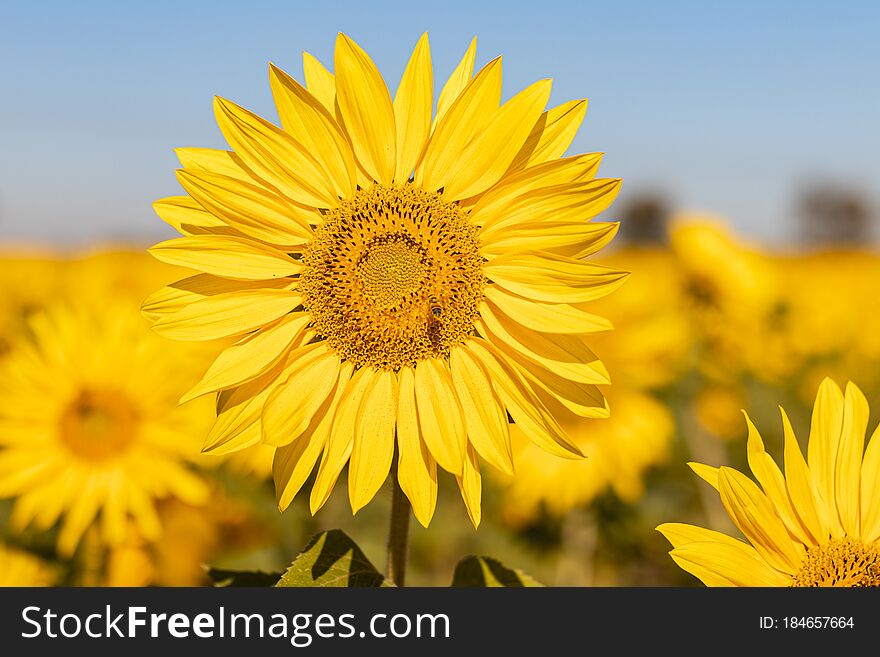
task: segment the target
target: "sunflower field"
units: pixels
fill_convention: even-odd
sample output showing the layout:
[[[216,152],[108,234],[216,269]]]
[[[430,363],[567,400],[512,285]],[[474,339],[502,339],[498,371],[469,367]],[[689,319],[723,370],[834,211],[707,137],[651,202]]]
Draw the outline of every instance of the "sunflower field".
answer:
[[[229,149],[178,148],[180,194],[155,201],[155,213],[180,235],[156,244],[111,243],[77,250],[6,245],[0,254],[0,586],[204,586],[249,583],[304,585],[301,561],[332,544],[369,575],[364,582],[350,566],[349,584],[604,586],[880,586],[880,438],[875,437],[880,383],[880,256],[866,240],[840,236],[782,249],[747,241],[720,217],[686,212],[643,214],[614,202],[622,182],[606,175],[601,153],[569,153],[587,107],[581,99],[550,105],[550,80],[539,80],[501,103],[501,59],[476,67],[473,41],[448,79],[434,81],[428,35],[419,39],[395,92],[363,49],[343,33],[327,66],[306,53],[302,77],[269,68],[279,125],[219,96],[213,110]]]

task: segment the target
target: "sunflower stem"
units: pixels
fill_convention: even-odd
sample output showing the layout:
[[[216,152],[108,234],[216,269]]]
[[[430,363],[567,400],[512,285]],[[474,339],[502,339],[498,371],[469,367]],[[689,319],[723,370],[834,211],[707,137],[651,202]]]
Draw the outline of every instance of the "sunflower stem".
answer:
[[[392,482],[392,497],[389,532],[387,546],[387,566],[386,570],[387,576],[396,586],[403,587],[405,583],[406,562],[408,542],[408,532],[411,508],[408,500],[400,487],[397,476],[396,458],[391,474]]]

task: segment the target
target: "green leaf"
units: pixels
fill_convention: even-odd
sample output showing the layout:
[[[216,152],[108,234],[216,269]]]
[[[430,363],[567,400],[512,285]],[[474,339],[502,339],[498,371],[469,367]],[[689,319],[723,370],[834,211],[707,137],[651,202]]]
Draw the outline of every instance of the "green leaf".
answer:
[[[510,569],[492,557],[469,556],[460,561],[456,567],[453,577],[452,587],[539,587],[544,586],[530,576],[517,569]]]
[[[342,530],[332,530],[317,534],[297,557],[275,586],[282,587],[372,587],[393,586],[371,563],[359,547]]]
[[[281,577],[283,573],[273,572],[225,570],[208,566],[206,570],[208,576],[213,582],[215,587],[270,587],[275,585]]]

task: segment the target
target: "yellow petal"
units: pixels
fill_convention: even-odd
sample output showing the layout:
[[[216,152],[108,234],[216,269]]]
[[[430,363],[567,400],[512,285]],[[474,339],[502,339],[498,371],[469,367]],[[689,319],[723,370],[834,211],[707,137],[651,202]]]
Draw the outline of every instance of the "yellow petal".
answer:
[[[367,385],[371,382],[374,371],[369,367],[362,367],[356,371],[346,384],[333,419],[328,440],[325,446],[317,476],[310,495],[310,510],[313,515],[325,504],[343,468],[351,455],[354,439],[358,411]]]
[[[289,366],[290,374],[286,380],[276,386],[263,407],[262,414],[262,442],[274,446],[286,445],[295,440],[307,440],[308,436],[303,434],[312,423],[315,415],[335,389],[340,370],[340,358],[323,342],[300,349],[290,356]]]
[[[157,333],[171,339],[182,340],[209,340],[241,334],[254,330],[283,316],[292,311],[301,304],[301,298],[296,294],[287,290],[255,289],[217,294],[198,301],[174,313],[165,315],[154,323],[153,328]]]
[[[552,81],[545,79],[533,84],[509,100],[491,115],[486,126],[462,151],[460,160],[451,167],[444,189],[444,196],[452,200],[472,197],[481,193],[494,184],[502,177],[540,116],[549,99]]]
[[[260,420],[263,406],[279,380],[283,380],[285,369],[285,362],[277,364],[262,375],[237,387],[219,393],[217,401],[217,417],[202,448],[203,453],[214,455],[224,455],[254,445],[260,441],[262,432]]]
[[[549,453],[565,458],[583,458],[583,454],[567,435],[565,431],[520,373],[510,364],[486,341],[478,338],[473,338],[460,348],[465,349],[477,360],[481,363],[490,374],[493,386],[505,405],[513,420],[530,440]]]
[[[513,251],[540,250],[575,259],[585,258],[597,252],[609,244],[618,232],[619,222],[602,222],[592,223],[581,221],[546,221],[517,224],[514,228],[492,232],[481,241],[481,253],[488,259]]]
[[[682,523],[666,523],[655,528],[664,535],[674,548],[691,547],[693,551],[684,553],[686,558],[680,561],[687,562],[693,568],[684,568],[681,562],[677,561],[684,569],[698,577],[709,586],[717,585],[758,586],[786,586],[789,582],[789,578],[768,566],[761,558],[752,546],[719,532]],[[732,555],[738,553],[742,558],[735,557],[728,568],[707,571],[710,579],[719,578],[727,583],[712,583],[697,570],[705,568],[705,562],[697,556],[705,549],[700,546],[707,543],[711,543],[729,546],[733,550]],[[746,563],[748,568],[741,568]],[[709,548],[710,552],[716,548]]]
[[[208,297],[220,294],[249,290],[266,289],[284,289],[295,283],[294,279],[283,278],[264,281],[238,281],[213,276],[209,274],[200,274],[178,281],[158,290],[147,297],[144,301],[141,309],[145,316],[154,321],[162,316],[178,312],[187,306]]]
[[[150,248],[149,252],[158,259],[167,263],[199,270],[206,273],[233,279],[252,280],[279,278],[298,274],[302,265],[285,253],[251,240],[227,236],[207,235],[209,236],[188,236],[162,242]]]
[[[193,228],[209,228],[227,226],[224,222],[207,211],[196,201],[188,196],[175,196],[161,199],[153,203],[153,209],[162,220],[183,234],[189,234]]]
[[[473,72],[475,60],[477,39],[474,37],[460,62],[447,80],[439,96],[435,121],[435,125],[441,119],[452,104],[456,100],[473,76]]]
[[[829,522],[829,528],[835,538],[843,537],[844,532],[839,520],[835,503],[834,477],[837,454],[844,413],[844,396],[839,387],[830,379],[826,378],[820,385],[813,409],[808,447],[808,465],[823,502]]]
[[[280,512],[288,507],[311,473],[318,458],[326,445],[335,414],[346,386],[351,377],[353,366],[347,362],[342,364],[334,391],[314,415],[303,439],[295,441],[290,444],[276,449],[273,465],[273,477],[275,482],[276,498]]]
[[[484,271],[490,280],[508,291],[527,298],[552,303],[577,303],[594,300],[606,295],[620,287],[629,273],[600,265],[576,260],[544,252],[525,252],[500,256],[485,264]]]
[[[270,81],[273,94],[283,129],[315,156],[324,171],[333,184],[336,195],[347,199],[354,193],[356,184],[356,166],[354,156],[346,136],[342,132],[330,111],[312,94],[280,69],[270,64]]]
[[[143,537],[149,540],[157,540],[161,532],[161,526],[160,521],[151,497],[139,488],[135,487],[128,488],[130,497],[129,501],[129,505],[138,530]]]
[[[688,462],[688,466],[701,478],[717,490],[719,489],[718,477],[719,473],[719,468],[694,462]]]
[[[713,542],[739,546],[746,552],[756,559],[760,558],[756,550],[751,546],[726,534],[705,528],[683,523],[664,523],[655,528],[670,542],[674,548],[697,542]]]
[[[414,383],[414,372],[412,368],[406,367],[400,369],[398,377],[397,435],[398,455],[398,483],[409,500],[416,518],[424,527],[428,527],[433,516],[436,505],[438,488],[436,463],[421,437],[416,406]]]
[[[478,528],[481,520],[481,480],[479,464],[476,452],[472,446],[468,445],[466,457],[464,462],[462,475],[456,477],[468,514],[474,528]]]
[[[458,398],[454,389],[451,375],[445,363],[437,359],[427,359],[420,362],[415,369],[414,386],[421,434],[432,455],[439,465],[451,473],[461,475],[467,438],[464,415]]]
[[[382,76],[370,58],[357,44],[344,34],[338,34],[335,52],[336,98],[345,128],[352,141],[354,152],[359,162],[373,179],[385,185],[390,184],[394,176],[397,153],[394,111],[391,98]]]
[[[311,473],[324,446],[323,442],[310,437],[275,448],[273,457],[272,470],[278,508],[282,512],[288,507]]]
[[[874,431],[865,452],[861,472],[861,534],[863,542],[877,541],[880,537],[880,427]]]
[[[538,188],[531,192],[517,197],[498,211],[491,213],[486,210],[477,213],[476,209],[470,221],[482,224],[481,237],[486,240],[491,233],[518,227],[520,225],[546,221],[583,222],[595,217],[609,207],[618,195],[621,184],[620,179],[600,178],[578,183],[567,183]]]
[[[609,418],[609,408],[604,396],[596,385],[580,383],[567,378],[542,366],[530,361],[511,349],[497,349],[514,364],[520,374],[533,384],[533,388],[538,395],[543,391],[570,412],[580,417],[589,418]]]
[[[311,320],[309,313],[291,313],[221,352],[212,364],[202,379],[181,399],[181,404],[204,394],[232,387],[257,377],[286,355],[288,349],[296,346],[298,341],[308,335],[306,330]]]
[[[65,557],[72,556],[80,540],[88,527],[94,519],[99,509],[100,493],[97,487],[97,477],[91,477],[84,488],[77,491],[77,496],[72,506],[65,515],[58,537],[58,552]]]
[[[709,586],[733,586],[750,587],[789,586],[790,578],[775,570],[760,558],[756,558],[750,553],[739,546],[725,543],[707,541],[691,543],[671,551],[670,555],[677,564],[685,570],[696,576]]]
[[[496,215],[502,217],[513,207],[527,197],[541,189],[552,188],[562,189],[561,185],[573,185],[577,183],[586,183],[594,179],[602,158],[602,153],[589,153],[552,161],[534,166],[522,171],[513,173],[505,177],[497,184],[478,197],[468,218],[475,225],[481,225]]]
[[[860,473],[869,413],[868,403],[863,394],[851,381],[846,387],[842,428],[836,457],[834,486],[836,505],[842,527],[848,536],[860,536]]]
[[[480,304],[481,319],[477,323],[478,331],[491,343],[503,351],[513,349],[527,359],[561,376],[580,383],[589,384],[610,384],[608,371],[599,359],[587,346],[580,336],[563,334],[549,335],[525,329],[519,325],[506,319],[490,302],[485,301]]]
[[[407,181],[413,172],[424,150],[430,132],[433,101],[433,77],[430,50],[426,32],[419,40],[405,70],[393,102],[396,129],[397,159],[394,178],[399,183]]]
[[[462,153],[470,142],[482,129],[499,105],[501,94],[501,58],[496,58],[485,66],[465,87],[436,126],[429,141],[422,164],[416,172],[415,183],[426,190],[435,191],[444,187],[453,168],[459,167]]]
[[[794,510],[811,537],[808,545],[816,545],[827,540],[829,533],[827,519],[822,512],[823,508],[820,502],[818,493],[787,415],[781,407],[784,433],[784,454],[785,476],[788,493]]]
[[[767,498],[749,478],[734,469],[722,466],[719,470],[718,481],[721,500],[731,519],[749,540],[766,562],[781,572],[792,574],[798,571],[805,555],[803,544],[795,544],[788,534],[783,523]]]
[[[456,395],[462,406],[469,439],[477,453],[490,464],[508,474],[513,474],[513,468],[508,423],[503,403],[492,386],[489,374],[485,369],[469,352],[459,349],[453,349],[450,356],[450,368]]]
[[[334,76],[311,54],[303,52],[303,61],[304,75],[308,91],[319,100],[324,107],[333,115],[334,109],[336,93],[336,85]]]
[[[574,334],[585,334],[611,330],[613,326],[609,320],[586,312],[578,307],[563,303],[557,304],[544,303],[523,298],[496,286],[487,286],[484,291],[484,296],[502,313],[508,318],[531,330],[549,333]]]
[[[566,102],[543,113],[531,131],[522,147],[514,159],[510,167],[511,171],[520,170],[532,165],[538,164],[559,158],[571,144],[584,118],[588,103],[586,99],[579,99]]]
[[[291,200],[311,207],[322,208],[334,208],[339,203],[332,182],[316,160],[303,146],[282,130],[232,102],[218,97],[214,100],[215,116],[222,132],[236,154],[251,171],[273,188]]]
[[[314,238],[309,223],[317,223],[318,213],[303,209],[261,186],[253,183],[203,171],[179,170],[176,176],[186,191],[206,209],[232,227],[246,235],[272,244],[289,247],[301,245]]]
[[[766,452],[762,438],[748,415],[744,413],[748,429],[747,450],[747,457],[749,466],[767,497],[784,523],[789,532],[804,543],[809,542],[809,537],[800,523],[790,503],[784,477],[772,457]]]
[[[354,439],[349,468],[349,496],[352,512],[356,513],[373,498],[388,476],[393,458],[396,417],[396,382],[394,372],[382,370],[373,374],[365,390],[357,414]]]
[[[175,153],[184,169],[198,171],[206,171],[210,173],[221,175],[251,182],[258,181],[246,168],[238,157],[233,152],[218,149],[187,147],[175,148]]]

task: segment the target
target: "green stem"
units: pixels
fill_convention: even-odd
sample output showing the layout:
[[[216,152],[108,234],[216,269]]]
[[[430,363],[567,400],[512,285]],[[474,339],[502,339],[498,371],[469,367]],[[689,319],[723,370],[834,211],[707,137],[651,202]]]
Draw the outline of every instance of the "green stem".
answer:
[[[391,475],[393,489],[392,494],[391,513],[387,549],[387,576],[397,587],[403,587],[405,583],[406,562],[408,541],[408,532],[411,510],[409,502],[399,485],[397,477],[397,465],[395,460]]]

